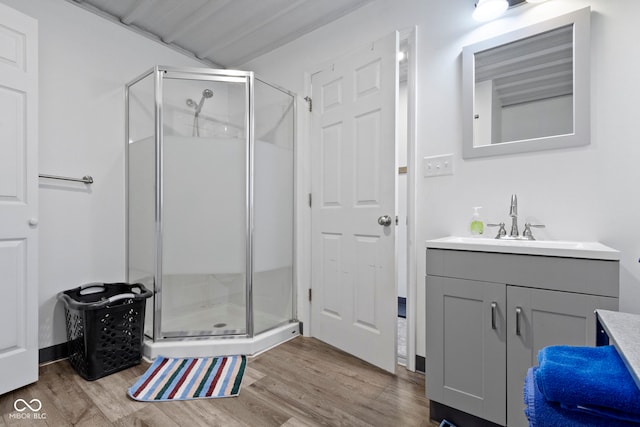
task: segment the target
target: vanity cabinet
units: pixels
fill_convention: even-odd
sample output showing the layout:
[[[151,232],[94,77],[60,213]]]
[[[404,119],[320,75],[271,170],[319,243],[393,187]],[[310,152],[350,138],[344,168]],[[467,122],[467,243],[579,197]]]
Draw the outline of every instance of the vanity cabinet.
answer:
[[[618,310],[619,265],[617,260],[585,259],[428,248],[426,276],[426,393],[430,400],[499,425],[516,427],[528,425],[524,412],[523,387],[527,369],[537,364],[537,354],[540,349],[552,345],[595,345],[595,309]]]

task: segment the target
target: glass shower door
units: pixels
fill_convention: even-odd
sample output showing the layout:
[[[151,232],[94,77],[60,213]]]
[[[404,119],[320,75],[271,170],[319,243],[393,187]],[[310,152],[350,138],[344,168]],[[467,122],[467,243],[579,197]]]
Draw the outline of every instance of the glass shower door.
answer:
[[[133,283],[141,283],[150,290],[155,291],[155,180],[156,173],[155,166],[154,93],[154,83],[153,74],[151,72],[130,85],[127,92],[127,108],[128,112],[127,129],[127,179],[128,183],[127,196],[127,216],[128,280]],[[148,298],[146,304],[146,310],[144,331],[147,336],[153,337],[155,313],[154,306],[154,298]]]
[[[253,172],[254,182],[254,192],[253,272],[252,283],[254,335],[265,331],[290,322],[293,317],[293,268],[294,162],[294,97],[287,92],[256,79],[255,88],[255,132]]]
[[[248,120],[248,77],[208,76],[185,78],[167,71],[162,78],[162,170],[161,174],[162,214],[161,336],[166,338],[197,336],[242,335],[247,333],[247,289],[246,285],[247,245],[247,174],[248,152],[247,126]]]

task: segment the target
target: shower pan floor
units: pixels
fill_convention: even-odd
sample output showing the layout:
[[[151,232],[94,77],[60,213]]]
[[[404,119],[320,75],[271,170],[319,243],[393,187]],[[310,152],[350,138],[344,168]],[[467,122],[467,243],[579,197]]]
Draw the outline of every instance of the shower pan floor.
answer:
[[[233,304],[221,304],[219,305],[202,307],[195,310],[188,310],[178,313],[165,312],[162,319],[162,330],[164,335],[179,336],[189,336],[243,334],[246,334],[246,319],[244,307]]]
[[[193,336],[246,335],[246,320],[245,307],[237,304],[228,303],[202,307],[178,313],[166,312],[162,319],[162,330],[164,335],[178,337]],[[254,331],[261,331],[283,323],[283,317],[278,317],[272,314],[257,311],[254,316]]]

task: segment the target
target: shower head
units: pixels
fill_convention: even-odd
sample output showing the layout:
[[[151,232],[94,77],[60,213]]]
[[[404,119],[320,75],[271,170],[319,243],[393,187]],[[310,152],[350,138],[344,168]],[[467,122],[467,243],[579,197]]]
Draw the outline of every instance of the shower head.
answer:
[[[204,103],[205,99],[213,97],[213,91],[209,89],[205,89],[202,93],[202,97],[196,108],[196,113],[194,114],[198,115],[200,113]]]

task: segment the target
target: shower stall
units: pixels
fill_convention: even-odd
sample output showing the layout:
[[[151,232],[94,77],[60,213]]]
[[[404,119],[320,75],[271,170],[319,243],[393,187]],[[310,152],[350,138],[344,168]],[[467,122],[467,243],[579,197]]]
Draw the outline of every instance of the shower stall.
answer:
[[[228,354],[254,354],[299,334],[299,325],[296,319],[294,276],[294,139],[295,95],[255,77],[253,72],[156,66],[126,85],[127,237],[128,281],[142,283],[153,291],[153,297],[147,301],[144,356],[210,356]]]

